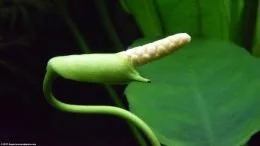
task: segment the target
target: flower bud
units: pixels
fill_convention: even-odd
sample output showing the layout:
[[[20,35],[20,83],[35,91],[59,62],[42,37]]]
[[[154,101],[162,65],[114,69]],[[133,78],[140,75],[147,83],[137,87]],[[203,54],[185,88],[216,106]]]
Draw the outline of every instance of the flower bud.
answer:
[[[83,82],[106,83],[116,84],[117,83],[127,83],[131,81],[149,82],[151,80],[141,77],[140,75],[135,69],[132,64],[130,60],[126,57],[122,55],[118,54],[85,54],[81,55],[75,55],[61,56],[55,57],[49,60],[47,67],[47,69],[51,69],[59,75],[64,78]]]

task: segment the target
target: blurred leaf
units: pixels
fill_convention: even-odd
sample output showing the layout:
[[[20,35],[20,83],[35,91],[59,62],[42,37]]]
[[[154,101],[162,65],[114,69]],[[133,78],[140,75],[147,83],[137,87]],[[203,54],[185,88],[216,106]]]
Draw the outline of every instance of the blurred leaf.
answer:
[[[255,31],[254,40],[253,46],[252,53],[254,56],[260,57],[260,17],[259,19],[260,15],[260,2],[259,2],[257,14],[256,24],[255,29],[256,27]]]
[[[243,36],[243,25],[242,27],[243,21],[243,13],[245,0],[228,0],[229,3],[226,3],[229,5],[230,11],[230,39],[235,43],[239,45],[243,44],[242,43],[243,37],[240,36]]]
[[[152,36],[159,36],[163,35],[163,26],[161,23],[160,19],[159,14],[155,6],[154,0],[120,0],[120,2],[122,6],[128,13],[132,14],[140,28],[143,35],[147,37]]]
[[[243,7],[243,0],[219,0],[215,1],[201,0],[182,0],[184,1],[176,0],[121,0],[122,6],[133,15],[143,33],[145,37],[152,37],[162,35],[167,35],[176,33],[181,32],[186,32],[193,35],[211,38],[215,38],[225,40],[238,40],[237,36],[241,32],[239,27],[241,22],[240,18]],[[161,31],[159,33],[154,33],[156,29]],[[160,24],[161,29],[158,28]],[[159,22],[161,23],[154,23]]]
[[[129,104],[130,110],[145,121],[155,132],[161,143],[166,145],[173,146],[238,146],[243,144],[255,133],[260,130],[260,97],[260,80],[259,75],[260,73],[259,60],[253,57],[246,51],[242,48],[226,42],[213,40],[193,40],[192,43],[174,53],[162,59],[146,65],[140,68],[140,72],[146,77],[151,79],[151,84],[136,83],[136,82],[130,84],[125,91]]]
[[[165,31],[169,34],[180,32],[187,32],[194,35],[209,37],[224,39],[227,39],[229,36],[228,31],[229,33],[229,8],[227,4],[227,0],[207,1],[209,0],[186,0],[182,1],[176,0],[157,0],[158,7],[163,25],[164,25]]]

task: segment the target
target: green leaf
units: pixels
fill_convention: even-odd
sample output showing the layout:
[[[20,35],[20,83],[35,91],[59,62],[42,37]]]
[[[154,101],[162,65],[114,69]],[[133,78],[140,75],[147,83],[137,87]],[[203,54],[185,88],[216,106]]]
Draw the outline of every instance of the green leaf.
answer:
[[[243,25],[245,21],[243,15],[246,15],[244,14],[243,13],[245,5],[244,3],[247,1],[241,0],[229,0],[230,14],[230,21],[230,38],[232,41],[233,42],[241,46],[242,46],[244,37],[242,37],[244,33],[243,29]]]
[[[156,36],[173,34],[175,33],[186,32],[192,35],[200,36],[210,38],[216,38],[224,40],[231,40],[238,41],[237,35],[242,33],[240,29],[241,14],[243,7],[243,0],[219,0],[215,1],[201,0],[139,0],[121,0],[122,7],[124,7],[126,11],[132,14],[144,35],[146,37],[152,37]]]
[[[151,84],[145,84],[133,82],[127,87],[125,92],[129,103],[130,110],[145,121],[155,132],[161,143],[170,146],[238,146],[243,144],[255,133],[260,130],[260,96],[260,80],[259,76],[260,72],[259,60],[253,57],[244,49],[227,42],[212,40],[195,40],[193,39],[191,43],[171,55],[146,65],[140,68],[140,72],[145,76],[151,79]]]
[[[209,0],[182,0],[184,1],[176,0],[157,0],[158,10],[160,12],[161,20],[167,34],[171,34],[179,32],[187,32],[190,34],[214,38],[224,39],[228,39],[229,35],[229,24],[230,20],[229,13],[229,6],[227,0],[207,1]]]
[[[260,30],[260,4],[258,7],[257,14],[256,23],[255,30],[254,39],[252,52],[254,56],[260,57],[260,32],[259,34]]]
[[[127,12],[132,14],[136,21],[136,22],[140,28],[143,35],[147,37],[152,36],[159,36],[163,35],[162,25],[155,6],[154,0],[120,0],[121,5]]]

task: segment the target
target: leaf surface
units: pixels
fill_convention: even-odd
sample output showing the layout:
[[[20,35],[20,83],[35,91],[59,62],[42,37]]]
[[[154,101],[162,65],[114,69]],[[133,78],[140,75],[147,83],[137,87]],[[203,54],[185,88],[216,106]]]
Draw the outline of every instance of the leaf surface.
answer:
[[[134,82],[128,85],[125,91],[129,104],[130,110],[145,121],[155,132],[161,143],[170,146],[238,146],[243,144],[255,133],[260,130],[260,80],[259,76],[260,72],[259,60],[253,57],[246,51],[242,48],[227,42],[212,40],[194,40],[188,45],[174,53],[157,61],[145,65],[139,68],[142,75],[152,80],[150,84]]]

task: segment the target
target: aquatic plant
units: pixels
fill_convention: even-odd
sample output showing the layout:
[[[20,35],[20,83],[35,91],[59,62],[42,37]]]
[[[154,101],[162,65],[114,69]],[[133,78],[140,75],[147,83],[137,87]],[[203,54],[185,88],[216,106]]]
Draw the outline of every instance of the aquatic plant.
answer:
[[[212,2],[202,0],[186,1],[164,0],[160,1],[150,0],[121,0],[122,7],[133,16],[145,38],[134,42],[130,49],[116,54],[89,54],[55,57],[49,61],[44,82],[44,92],[47,99],[54,107],[67,112],[86,113],[94,112],[112,114],[123,117],[133,122],[143,130],[153,145],[158,145],[195,146],[237,146],[246,144],[250,137],[260,130],[259,83],[259,60],[251,55],[247,50],[251,50],[257,41],[253,41],[254,31],[249,31],[248,35],[244,35],[245,31],[249,24],[244,23],[247,17],[243,15],[255,13],[247,10],[248,2],[240,0],[230,1],[221,0]],[[115,107],[72,105],[62,103],[52,96],[51,81],[58,76],[79,81],[105,83],[129,83],[125,91],[131,112]],[[153,49],[148,45],[144,45],[147,50],[139,52],[139,46],[152,42],[157,38],[161,38],[170,34],[174,34],[180,32],[186,32],[192,35],[192,42],[178,51],[154,62],[145,65],[147,59],[141,60],[137,58],[150,58],[150,53],[144,53]],[[66,19],[73,31],[81,46],[85,46],[79,34],[72,21]],[[135,70],[134,65],[142,65],[138,69],[142,75],[146,75],[149,79],[144,78]],[[104,24],[107,29],[112,28],[108,19]],[[99,1],[100,10],[104,10],[104,1]],[[147,82],[151,80],[150,84],[138,83],[133,80]],[[118,37],[113,33],[114,42],[118,42]],[[161,41],[156,48],[163,46]],[[125,70],[125,66],[131,67]],[[99,13],[104,16],[104,12]],[[118,48],[123,47],[118,44]]]
[[[47,70],[44,81],[43,86],[44,93],[47,100],[51,105],[60,110],[68,112],[80,113],[93,114],[106,114],[118,116],[132,122],[141,129],[147,136],[150,140],[152,145],[158,146],[160,144],[150,128],[143,121],[133,114],[123,109],[116,107],[110,106],[106,106],[76,105],[64,103],[60,101],[55,98],[52,92],[52,82],[56,77],[60,76],[64,78],[84,82],[88,82],[109,84],[128,83],[131,81],[150,82],[150,80],[145,78],[141,77],[134,67],[149,62],[167,55],[178,48],[190,41],[190,36],[184,33],[182,34],[177,34],[155,42],[121,52],[113,54],[93,54],[73,55],[57,57],[50,59],[47,66]]]

